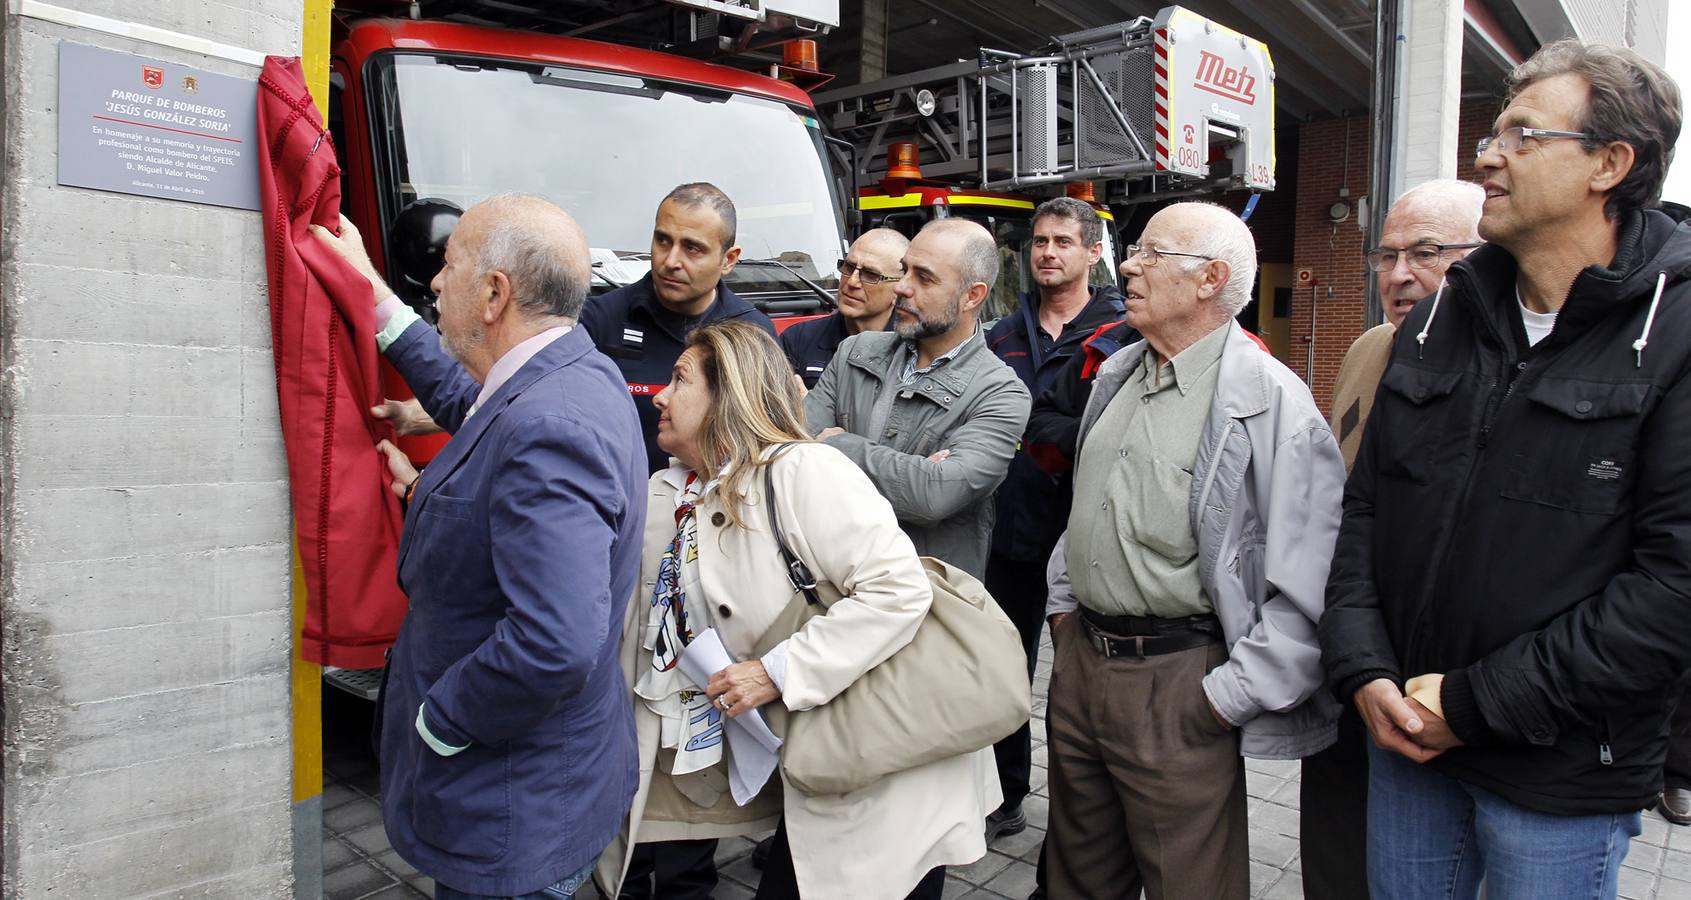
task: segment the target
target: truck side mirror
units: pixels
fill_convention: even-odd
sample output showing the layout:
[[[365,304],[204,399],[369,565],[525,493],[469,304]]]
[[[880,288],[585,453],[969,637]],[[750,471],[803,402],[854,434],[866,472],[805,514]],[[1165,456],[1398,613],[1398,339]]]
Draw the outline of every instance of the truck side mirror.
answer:
[[[449,201],[436,198],[423,198],[410,202],[401,210],[388,230],[387,241],[392,258],[406,281],[426,294],[430,283],[443,266],[446,242],[462,215],[463,209]]]

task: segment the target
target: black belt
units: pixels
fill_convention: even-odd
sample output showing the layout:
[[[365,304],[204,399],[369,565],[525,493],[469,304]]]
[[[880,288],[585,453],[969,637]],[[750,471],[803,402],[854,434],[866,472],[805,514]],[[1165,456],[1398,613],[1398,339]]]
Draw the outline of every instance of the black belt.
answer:
[[[1083,631],[1088,641],[1097,652],[1106,658],[1126,657],[1147,658],[1206,646],[1221,641],[1219,621],[1211,614],[1174,619],[1159,619],[1147,617],[1108,617],[1081,606],[1079,612]],[[1136,626],[1131,630],[1151,632],[1143,634],[1119,634],[1100,626],[1094,619],[1103,620],[1111,624],[1130,623]]]

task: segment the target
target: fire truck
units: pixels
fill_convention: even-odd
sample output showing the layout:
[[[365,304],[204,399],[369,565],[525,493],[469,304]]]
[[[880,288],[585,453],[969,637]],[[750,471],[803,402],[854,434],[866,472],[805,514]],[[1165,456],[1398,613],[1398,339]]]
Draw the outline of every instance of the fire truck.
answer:
[[[570,212],[589,236],[595,294],[638,280],[648,272],[653,216],[662,197],[678,183],[710,180],[735,200],[742,258],[724,283],[780,321],[816,312],[831,303],[845,246],[846,187],[833,175],[817,113],[805,89],[826,80],[815,68],[814,44],[799,43],[838,24],[838,0],[672,0],[676,27],[669,52],[495,25],[522,25],[617,36],[613,1],[535,4],[465,0],[420,3],[344,2],[331,55],[327,122],[343,173],[343,212],[360,228],[372,259],[401,298],[433,322],[429,283],[441,266],[444,245],[462,210],[491,195],[516,191],[546,197]],[[377,671],[330,670],[328,683],[374,699]],[[755,72],[714,61],[748,50],[761,56],[793,48]],[[441,436],[400,441],[414,461],[427,462],[446,440]],[[391,398],[412,395],[385,362],[383,388]],[[567,19],[570,8],[581,9],[584,19]]]
[[[981,48],[978,58],[813,95],[828,128],[853,144],[858,199],[866,226],[887,225],[909,233],[935,217],[961,216],[981,222],[997,237],[1005,264],[986,308],[990,319],[1014,310],[1018,294],[1032,289],[1028,256],[1032,211],[1047,196],[1065,192],[1090,202],[1106,218],[1106,254],[1092,276],[1098,284],[1115,279],[1118,213],[1176,198],[1238,190],[1265,191],[1274,189],[1273,63],[1267,45],[1183,8],[1171,5],[1153,16],[1063,35],[1028,54]]]

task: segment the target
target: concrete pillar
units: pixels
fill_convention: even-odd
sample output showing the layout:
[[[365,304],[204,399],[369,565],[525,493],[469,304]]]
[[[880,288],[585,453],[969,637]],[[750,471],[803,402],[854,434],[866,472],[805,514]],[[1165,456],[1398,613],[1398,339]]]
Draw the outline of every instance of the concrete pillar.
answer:
[[[238,3],[13,0],[4,23],[0,269],[0,635],[4,681],[3,896],[23,898],[292,897],[294,876],[291,818],[289,516],[271,351],[262,231],[259,213],[59,186],[56,182],[57,51],[62,41],[90,44],[255,79],[256,66],[181,49],[196,40],[287,56],[300,52],[301,0],[248,0]],[[161,29],[144,40],[119,35],[125,22]]]
[[[858,84],[878,80],[887,76],[889,28],[889,0],[846,0],[856,8],[847,10],[842,19],[843,30],[856,39],[847,41],[840,51],[844,55],[837,57],[836,72],[842,84]],[[852,24],[861,25],[855,31],[849,30]]]
[[[1456,177],[1455,161],[1459,122],[1463,28],[1463,0],[1402,0],[1396,107],[1394,111],[1394,140],[1391,184],[1381,200],[1388,204],[1405,190],[1428,179]]]

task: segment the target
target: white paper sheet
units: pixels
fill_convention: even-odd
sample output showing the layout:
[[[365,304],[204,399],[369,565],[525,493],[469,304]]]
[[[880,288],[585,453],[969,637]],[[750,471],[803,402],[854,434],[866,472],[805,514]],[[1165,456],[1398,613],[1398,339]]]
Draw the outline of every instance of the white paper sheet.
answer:
[[[779,762],[778,752],[782,742],[769,728],[760,710],[752,710],[733,719],[724,715],[731,764],[729,770],[731,793],[737,805],[743,806],[750,802],[763,787]],[[699,687],[707,686],[711,676],[734,662],[714,629],[707,629],[687,645],[678,661],[679,668]]]

